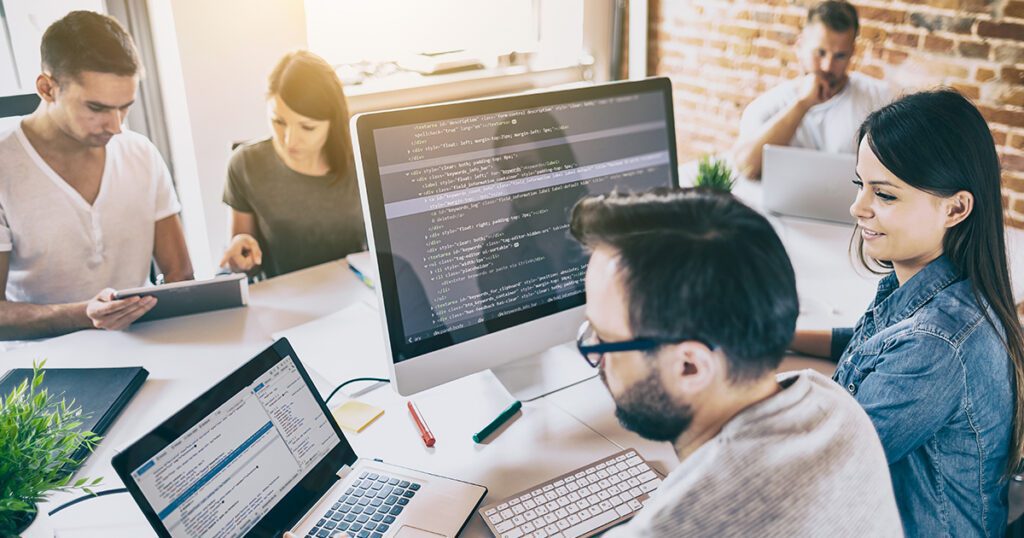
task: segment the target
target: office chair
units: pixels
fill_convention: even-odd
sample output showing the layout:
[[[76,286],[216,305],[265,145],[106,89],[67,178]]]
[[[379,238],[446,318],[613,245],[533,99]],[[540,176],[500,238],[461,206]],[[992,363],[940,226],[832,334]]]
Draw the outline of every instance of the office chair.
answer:
[[[40,97],[35,94],[25,94],[0,97],[0,132],[5,131],[10,127],[14,127],[21,117],[32,113],[37,107],[40,101]]]
[[[32,113],[38,106],[41,99],[37,94],[24,94],[22,95],[16,95],[0,97],[0,117],[23,116]]]

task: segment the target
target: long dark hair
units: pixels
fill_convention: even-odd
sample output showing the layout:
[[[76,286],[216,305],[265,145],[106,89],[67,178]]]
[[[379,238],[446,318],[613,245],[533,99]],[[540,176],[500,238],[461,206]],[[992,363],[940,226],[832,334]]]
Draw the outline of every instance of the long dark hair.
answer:
[[[943,239],[943,253],[970,283],[976,300],[990,324],[996,326],[983,305],[990,305],[1005,332],[1004,344],[1013,364],[1015,391],[1013,430],[1006,474],[1014,473],[1024,450],[1024,333],[1015,310],[1008,271],[1000,187],[1000,166],[992,135],[982,115],[965,97],[950,89],[940,89],[905,96],[869,115],[859,129],[858,144],[866,138],[872,152],[889,171],[913,187],[939,197],[949,197],[960,191],[970,192],[974,199],[974,209],[962,222],[947,231]],[[870,269],[863,250],[863,240],[856,228],[856,250],[861,262]],[[892,268],[891,262],[884,260],[870,260],[883,267]]]
[[[286,54],[275,67],[269,77],[268,95],[279,96],[290,109],[303,116],[317,120],[330,122],[325,148],[327,159],[332,172],[339,178],[352,174],[354,170],[348,108],[340,80],[334,70],[324,59],[308,51],[302,50]]]

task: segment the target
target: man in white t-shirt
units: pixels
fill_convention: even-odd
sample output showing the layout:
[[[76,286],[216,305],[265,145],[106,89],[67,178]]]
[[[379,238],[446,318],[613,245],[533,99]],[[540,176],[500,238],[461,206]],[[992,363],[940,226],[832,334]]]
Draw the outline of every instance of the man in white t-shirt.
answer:
[[[113,290],[145,285],[154,259],[167,282],[193,278],[192,269],[179,216],[180,209],[167,167],[155,147],[144,136],[124,130],[122,123],[136,96],[141,67],[131,38],[113,18],[86,11],[74,11],[49,27],[42,38],[42,71],[35,84],[42,101],[37,110],[12,130],[0,135],[0,291],[0,339],[21,339],[51,336],[85,328],[124,329],[155,305],[155,298],[113,300]]]
[[[732,153],[739,173],[747,177],[758,178],[761,174],[763,146],[767,144],[795,146],[834,153],[856,153],[856,131],[867,115],[888,103],[892,97],[887,84],[859,73],[848,73],[859,28],[857,12],[852,5],[844,1],[829,0],[810,8],[806,26],[799,37],[796,50],[804,76],[780,84],[751,102],[742,115],[739,138]]]
[[[623,426],[648,439],[672,443],[680,463],[663,479],[625,485],[630,493],[600,497],[602,509],[614,508],[621,516],[633,512],[627,501],[656,487],[632,521],[603,535],[608,537],[719,536],[902,536],[902,529],[885,454],[870,418],[853,397],[830,379],[812,370],[775,375],[794,331],[799,308],[794,271],[782,243],[765,217],[724,193],[680,189],[584,198],[573,210],[570,230],[591,252],[585,279],[587,320],[578,337],[579,353],[598,370],[614,401],[616,416]],[[586,521],[594,515],[568,507],[570,524],[596,528],[603,523]]]

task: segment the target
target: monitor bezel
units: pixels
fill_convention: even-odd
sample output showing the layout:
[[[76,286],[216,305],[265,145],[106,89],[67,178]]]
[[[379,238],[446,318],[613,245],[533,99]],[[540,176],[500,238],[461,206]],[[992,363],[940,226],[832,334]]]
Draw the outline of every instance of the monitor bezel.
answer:
[[[679,182],[671,82],[665,76],[634,81],[620,81],[584,87],[510,96],[468,100],[357,114],[351,121],[355,159],[369,247],[378,268],[377,295],[384,335],[385,357],[394,386],[399,393],[407,395],[437,384],[436,379],[451,380],[460,375],[442,376],[424,365],[453,348],[466,347],[472,357],[487,353],[505,354],[503,347],[513,342],[526,354],[543,350],[571,337],[576,325],[581,321],[585,297],[584,292],[458,330],[460,339],[454,339],[450,332],[412,345],[406,343],[392,255],[390,234],[384,212],[383,188],[379,173],[374,135],[377,130],[434,121],[641,93],[662,93],[670,158],[670,186],[677,187]],[[493,337],[520,327],[535,327],[546,320],[551,320],[569,335],[565,338],[520,340]],[[479,362],[479,368],[464,369],[463,375],[513,360],[516,356],[490,357]],[[408,379],[400,379],[395,369],[415,371]],[[491,345],[479,345],[480,340],[497,340]],[[437,346],[437,339],[449,340]],[[410,354],[407,349],[420,347]]]
[[[313,394],[319,407],[338,436],[338,444],[316,464],[305,475],[247,534],[278,536],[292,527],[338,480],[337,472],[345,465],[353,465],[358,458],[353,449],[336,423],[304,367],[287,339],[281,338],[213,386],[187,405],[112,458],[112,466],[158,535],[168,538],[172,536],[132,476],[132,472],[183,434],[282,360],[290,359]]]

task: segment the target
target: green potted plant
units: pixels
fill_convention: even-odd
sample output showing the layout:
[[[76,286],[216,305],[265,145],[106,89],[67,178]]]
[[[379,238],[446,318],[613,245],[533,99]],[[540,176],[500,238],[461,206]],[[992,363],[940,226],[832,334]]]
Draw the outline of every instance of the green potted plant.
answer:
[[[50,492],[79,490],[92,494],[90,488],[100,483],[101,479],[82,478],[75,480],[69,470],[81,463],[72,458],[75,452],[84,443],[91,451],[100,437],[91,432],[77,430],[81,425],[82,414],[81,407],[49,393],[41,385],[44,377],[43,362],[33,365],[32,381],[26,380],[6,395],[0,395],[0,536],[16,536],[30,526],[38,514],[38,505]]]
[[[735,182],[733,175],[733,171],[725,159],[716,158],[709,155],[705,155],[699,159],[698,168],[698,172],[695,183],[695,187],[702,187],[726,192],[730,192]]]

